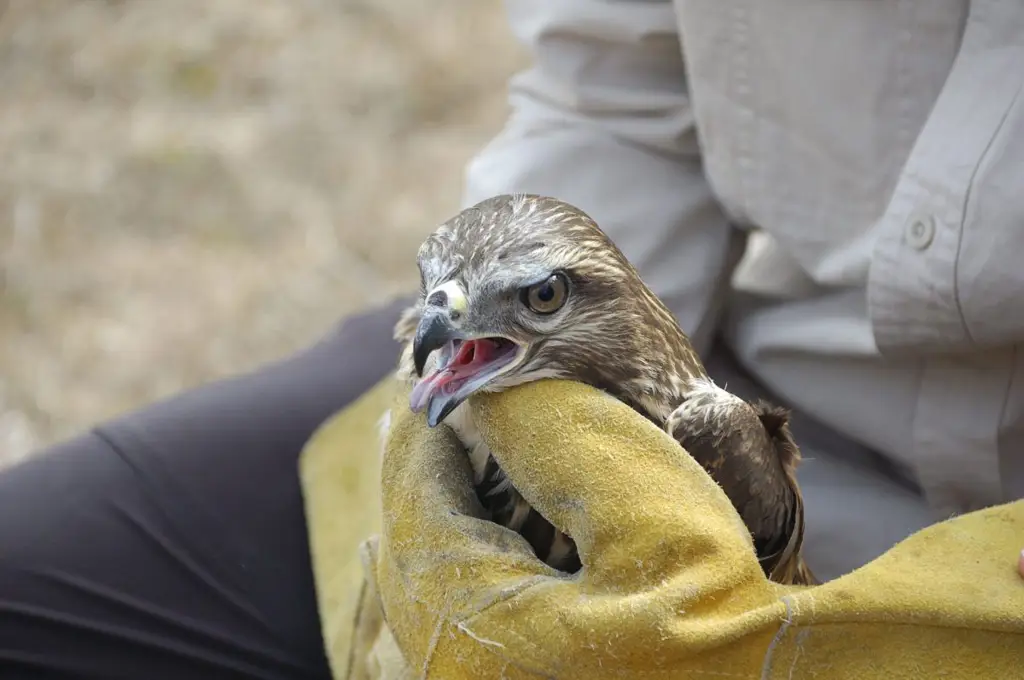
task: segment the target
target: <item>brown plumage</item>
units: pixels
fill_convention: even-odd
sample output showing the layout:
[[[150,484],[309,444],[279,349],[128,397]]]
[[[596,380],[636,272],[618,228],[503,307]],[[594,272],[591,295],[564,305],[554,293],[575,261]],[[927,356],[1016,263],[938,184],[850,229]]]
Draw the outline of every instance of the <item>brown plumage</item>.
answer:
[[[816,583],[801,556],[804,526],[802,497],[794,473],[800,455],[789,431],[786,411],[766,403],[750,404],[714,384],[683,330],[616,246],[584,212],[555,198],[521,194],[495,196],[457,214],[426,239],[417,255],[422,285],[417,303],[405,313],[395,329],[396,338],[405,345],[398,376],[412,385],[411,408],[426,411],[428,424],[451,426],[466,446],[473,466],[478,495],[493,520],[524,535],[541,559],[559,569],[572,572],[581,566],[572,540],[554,528],[518,494],[481,441],[463,402],[476,391],[496,391],[542,378],[573,379],[602,389],[625,403],[674,437],[723,488],[752,534],[755,549],[767,576],[781,583]]]

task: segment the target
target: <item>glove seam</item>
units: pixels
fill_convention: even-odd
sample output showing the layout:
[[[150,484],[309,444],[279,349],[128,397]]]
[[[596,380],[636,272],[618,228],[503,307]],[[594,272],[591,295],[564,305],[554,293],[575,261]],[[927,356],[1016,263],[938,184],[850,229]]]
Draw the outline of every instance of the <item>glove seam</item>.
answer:
[[[462,617],[451,617],[451,622],[462,634],[476,641],[479,647],[505,663],[529,673],[547,678],[556,677],[549,674],[548,670],[532,669],[513,659],[508,658],[494,647],[481,641],[480,637],[464,629],[463,625],[470,624],[495,606],[509,601],[535,589],[540,586],[563,580],[542,574],[538,574],[524,580],[529,584],[510,593],[505,593],[487,604],[483,608],[477,609],[468,616]],[[511,636],[535,658],[540,648],[513,630],[505,629],[505,634]],[[506,649],[506,645],[498,643],[501,649]]]

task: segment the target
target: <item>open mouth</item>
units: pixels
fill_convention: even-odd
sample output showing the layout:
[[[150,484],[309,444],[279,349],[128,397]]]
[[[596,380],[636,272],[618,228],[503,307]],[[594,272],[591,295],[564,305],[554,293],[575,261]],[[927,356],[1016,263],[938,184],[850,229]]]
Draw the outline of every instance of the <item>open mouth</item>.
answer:
[[[415,413],[427,408],[428,424],[432,427],[442,420],[463,401],[474,392],[480,389],[514,364],[521,354],[519,346],[512,341],[502,337],[487,337],[466,340],[454,339],[441,346],[437,369],[423,377],[410,394],[410,406]]]

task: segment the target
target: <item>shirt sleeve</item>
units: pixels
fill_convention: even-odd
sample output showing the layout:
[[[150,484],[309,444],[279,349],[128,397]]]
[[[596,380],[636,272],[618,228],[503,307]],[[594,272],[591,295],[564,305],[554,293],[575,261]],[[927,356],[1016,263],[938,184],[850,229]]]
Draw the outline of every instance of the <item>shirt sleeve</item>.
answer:
[[[502,131],[467,165],[464,206],[499,193],[522,192],[544,194],[566,200],[590,214],[636,266],[647,283],[667,303],[700,350],[706,349],[716,322],[730,274],[742,252],[743,242],[719,207],[703,174],[673,3],[669,1],[509,0],[506,4],[512,33],[527,49],[533,64],[511,80],[509,91],[511,113]]]
[[[1024,5],[1014,0],[975,0],[970,5],[961,47],[947,81],[913,149],[882,221],[868,284],[869,311],[877,344],[882,353],[958,353],[1024,343],[1024,271],[1021,267],[1024,240]]]

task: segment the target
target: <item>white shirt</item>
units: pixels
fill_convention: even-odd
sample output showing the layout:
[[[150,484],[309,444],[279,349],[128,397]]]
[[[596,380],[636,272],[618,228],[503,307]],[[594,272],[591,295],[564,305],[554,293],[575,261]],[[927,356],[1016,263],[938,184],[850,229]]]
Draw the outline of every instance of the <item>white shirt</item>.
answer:
[[[922,486],[938,517],[1024,497],[1024,293],[1024,59],[1024,3],[1019,0],[646,0],[506,0],[512,31],[532,51],[533,65],[510,83],[511,115],[505,128],[468,166],[465,205],[497,193],[523,191],[559,196],[587,211],[615,240],[703,350],[720,327],[746,366],[792,405],[891,458]]]

